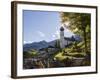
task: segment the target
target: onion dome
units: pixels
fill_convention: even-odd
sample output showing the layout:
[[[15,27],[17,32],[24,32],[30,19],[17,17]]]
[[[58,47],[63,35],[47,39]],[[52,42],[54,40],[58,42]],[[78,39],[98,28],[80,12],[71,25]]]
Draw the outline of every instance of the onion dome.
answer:
[[[60,31],[64,31],[64,28],[62,27],[61,26]]]

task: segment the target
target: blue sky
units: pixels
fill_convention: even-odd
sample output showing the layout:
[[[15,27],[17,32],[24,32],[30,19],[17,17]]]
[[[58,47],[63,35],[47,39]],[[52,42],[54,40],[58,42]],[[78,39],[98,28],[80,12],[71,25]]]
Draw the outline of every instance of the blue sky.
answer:
[[[24,35],[23,39],[24,43],[28,43],[37,42],[44,40],[48,42],[56,39],[59,38],[59,29],[61,26],[60,20],[61,21],[60,17],[60,13],[58,12],[54,12],[40,11],[25,10],[23,10],[23,35]],[[67,36],[67,37],[72,35],[72,33],[70,31],[66,30],[65,32],[65,36]]]

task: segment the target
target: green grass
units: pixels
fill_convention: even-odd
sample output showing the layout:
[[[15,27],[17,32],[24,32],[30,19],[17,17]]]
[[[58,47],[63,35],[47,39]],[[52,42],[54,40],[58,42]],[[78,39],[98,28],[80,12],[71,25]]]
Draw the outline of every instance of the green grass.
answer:
[[[66,55],[68,56],[63,55],[63,52],[59,52],[59,53],[55,55],[55,58],[60,61],[62,61],[66,59],[72,59],[73,57],[74,56],[70,56]]]
[[[66,59],[72,59],[73,57],[77,57],[77,58],[86,56],[86,53],[84,52],[75,52],[71,50],[73,49],[69,48],[64,48],[63,50],[57,53],[55,53],[57,54],[53,57],[60,61],[62,61]]]
[[[63,56],[62,54],[64,53],[60,52],[56,55],[55,54],[55,58],[61,61],[67,58],[67,56]]]

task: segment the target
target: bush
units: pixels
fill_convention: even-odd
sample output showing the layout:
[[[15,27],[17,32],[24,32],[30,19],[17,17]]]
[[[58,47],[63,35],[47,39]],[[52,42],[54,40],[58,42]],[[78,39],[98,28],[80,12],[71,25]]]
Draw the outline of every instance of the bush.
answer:
[[[76,57],[84,57],[84,55],[80,54],[76,54],[72,56]]]

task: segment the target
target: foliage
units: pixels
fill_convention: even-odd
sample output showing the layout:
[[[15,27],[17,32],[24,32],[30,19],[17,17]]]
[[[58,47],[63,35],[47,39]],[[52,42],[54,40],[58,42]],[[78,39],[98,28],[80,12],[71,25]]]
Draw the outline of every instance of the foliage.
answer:
[[[81,57],[85,57],[84,56],[83,54],[75,54],[74,57],[79,57],[77,58]]]
[[[66,58],[66,56],[61,55],[64,53],[60,52],[56,55],[55,54],[55,58],[60,61]]]
[[[55,46],[56,48],[60,48],[60,43],[59,39],[57,40],[56,41]]]
[[[70,13],[62,12],[61,15],[61,22],[64,26],[65,27],[70,30],[75,34],[80,35],[83,39],[83,45],[79,46],[84,48],[81,49],[85,49],[84,50],[86,53],[91,51],[87,51],[91,49],[87,49],[90,48],[91,36],[91,25],[90,27],[91,21],[91,15],[87,13]]]
[[[36,50],[32,49],[33,50],[25,51],[23,53],[24,58],[30,58],[38,55],[38,52]]]

